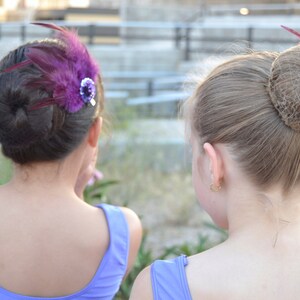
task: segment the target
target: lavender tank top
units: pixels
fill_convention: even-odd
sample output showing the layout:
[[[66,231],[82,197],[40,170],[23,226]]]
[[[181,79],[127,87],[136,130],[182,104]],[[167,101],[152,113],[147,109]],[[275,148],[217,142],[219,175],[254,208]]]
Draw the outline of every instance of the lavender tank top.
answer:
[[[107,220],[110,238],[110,242],[107,250],[92,280],[81,290],[75,293],[66,296],[56,297],[34,297],[17,294],[0,287],[0,299],[3,300],[78,300],[111,300],[119,289],[122,280],[126,272],[129,247],[129,234],[128,225],[124,215],[120,208],[106,204],[96,205],[104,211]]]
[[[158,260],[154,262],[151,266],[151,277],[153,297],[154,300],[192,300],[187,280],[185,271],[185,267],[188,263],[187,257],[184,255],[183,255],[171,260]]]

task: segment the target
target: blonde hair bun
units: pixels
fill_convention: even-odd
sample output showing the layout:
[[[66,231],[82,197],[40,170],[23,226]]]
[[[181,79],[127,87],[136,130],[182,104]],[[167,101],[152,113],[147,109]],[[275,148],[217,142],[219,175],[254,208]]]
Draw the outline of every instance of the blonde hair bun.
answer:
[[[272,103],[278,112],[281,118],[285,124],[296,132],[300,132],[300,46],[295,46],[281,53],[274,61],[272,65],[271,72],[269,80],[268,89]]]

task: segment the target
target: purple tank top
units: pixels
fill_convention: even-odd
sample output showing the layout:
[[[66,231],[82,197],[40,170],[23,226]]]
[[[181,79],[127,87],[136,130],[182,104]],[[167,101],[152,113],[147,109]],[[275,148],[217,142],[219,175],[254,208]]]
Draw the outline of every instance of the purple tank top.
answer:
[[[171,260],[158,260],[154,262],[151,266],[151,279],[153,295],[153,300],[192,300],[187,280],[185,271],[185,267],[188,263],[187,257],[184,255],[183,255]]]
[[[96,205],[104,211],[106,217],[109,230],[110,240],[109,246],[92,280],[81,290],[70,295],[58,297],[33,297],[16,294],[5,289],[0,286],[0,299],[3,300],[78,300],[111,300],[119,289],[122,280],[126,272],[129,247],[129,234],[127,222],[123,213],[118,207],[106,204]]]

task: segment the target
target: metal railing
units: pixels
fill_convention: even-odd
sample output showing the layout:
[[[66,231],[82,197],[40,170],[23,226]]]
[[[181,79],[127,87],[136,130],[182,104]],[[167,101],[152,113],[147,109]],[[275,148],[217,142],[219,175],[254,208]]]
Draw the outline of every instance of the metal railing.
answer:
[[[221,44],[240,41],[245,41],[245,47],[250,48],[256,43],[270,43],[283,44],[295,42],[295,38],[288,34],[283,38],[272,33],[272,36],[256,36],[255,31],[275,30],[282,31],[279,24],[269,23],[267,21],[262,25],[253,21],[239,23],[234,21],[225,23],[219,22],[210,24],[206,22],[200,23],[182,23],[142,22],[123,22],[111,23],[89,22],[64,22],[60,21],[54,22],[58,25],[77,28],[80,34],[88,45],[93,45],[107,43],[103,38],[115,38],[114,44],[145,44],[151,42],[164,43],[168,42],[170,46],[182,51],[185,60],[190,60],[192,52],[203,52],[216,53],[215,43]],[[28,40],[44,38],[47,29],[42,29],[27,23],[0,23],[0,42],[5,42],[13,38],[18,39],[23,43]],[[300,23],[285,22],[284,24],[296,29]],[[231,36],[231,31],[239,30],[239,37]],[[51,36],[53,33],[50,29],[47,35]],[[214,31],[214,34],[209,33]]]

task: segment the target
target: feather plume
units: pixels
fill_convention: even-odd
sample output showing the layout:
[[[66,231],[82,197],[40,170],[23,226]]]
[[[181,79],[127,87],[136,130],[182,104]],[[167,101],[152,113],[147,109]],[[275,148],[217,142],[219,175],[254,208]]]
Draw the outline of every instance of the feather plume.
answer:
[[[283,25],[281,25],[281,27],[293,34],[297,36],[299,39],[300,37],[300,33],[295,30]]]
[[[85,104],[80,93],[81,83],[85,78],[89,78],[96,82],[98,71],[98,67],[96,62],[92,59],[84,45],[80,41],[76,31],[63,28],[53,24],[37,23],[32,24],[45,27],[56,31],[55,39],[61,41],[63,47],[58,47],[45,43],[34,44],[28,47],[25,55],[27,59],[22,62],[3,71],[4,72],[9,72],[17,68],[32,64],[41,71],[41,78],[27,82],[27,86],[34,88],[44,88],[52,97],[45,99],[41,99],[40,103],[35,104],[31,109],[37,109],[48,105],[55,104],[71,113],[79,111]]]

